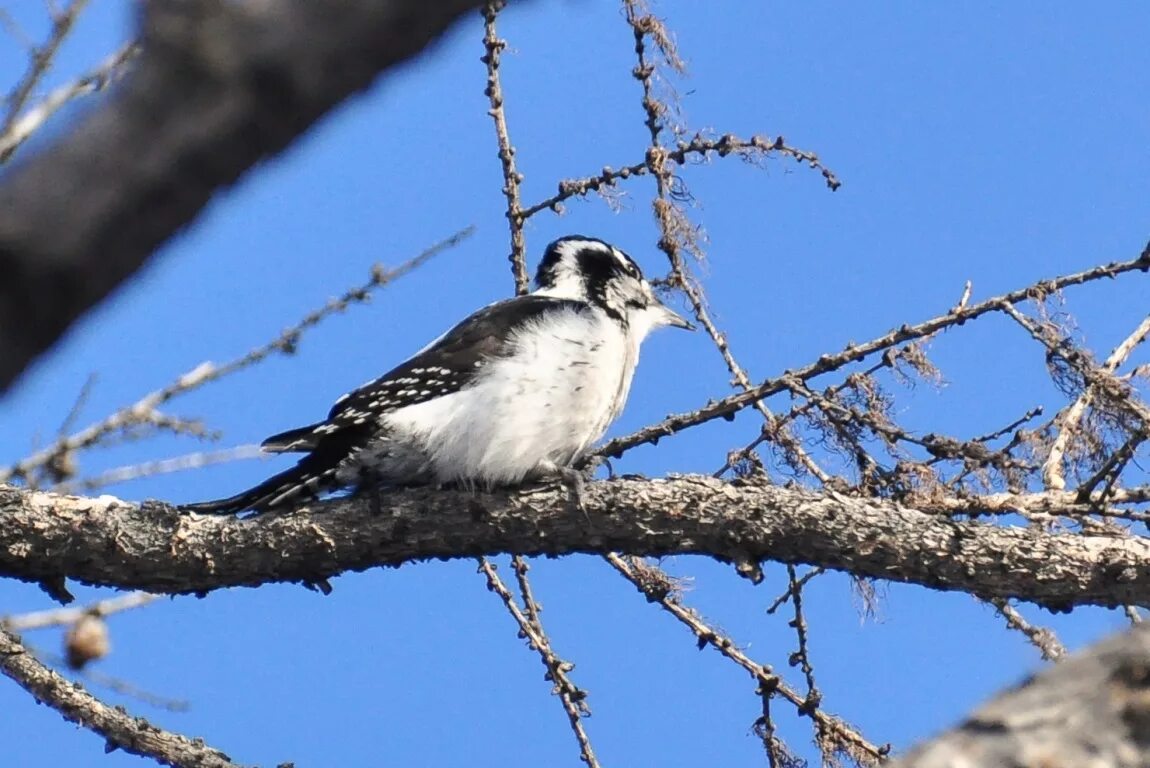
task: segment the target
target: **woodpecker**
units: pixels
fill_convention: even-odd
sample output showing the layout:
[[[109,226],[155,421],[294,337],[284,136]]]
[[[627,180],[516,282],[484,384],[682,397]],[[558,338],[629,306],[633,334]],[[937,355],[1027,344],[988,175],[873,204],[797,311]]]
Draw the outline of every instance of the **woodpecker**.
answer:
[[[691,330],[694,326],[658,299],[636,263],[622,250],[596,238],[574,235],[550,243],[536,272],[534,291],[478,310],[391,371],[338,399],[325,420],[271,436],[261,444],[266,452],[304,454],[295,466],[233,497],[184,506],[193,512],[226,514],[267,511],[338,489],[434,484],[487,489],[556,477],[572,480],[571,466],[603,435],[625,405],[643,341],[650,331],[667,325]]]

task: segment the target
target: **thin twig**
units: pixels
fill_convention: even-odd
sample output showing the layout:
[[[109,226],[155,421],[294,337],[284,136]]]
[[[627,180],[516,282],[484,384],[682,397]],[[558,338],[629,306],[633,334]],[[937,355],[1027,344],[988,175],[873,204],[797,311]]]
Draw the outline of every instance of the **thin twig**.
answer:
[[[121,707],[112,707],[99,700],[78,684],[68,680],[44,665],[20,642],[19,637],[0,627],[0,671],[30,693],[36,701],[48,705],[67,720],[94,732],[105,739],[107,750],[121,749],[128,753],[150,758],[164,765],[204,768],[236,768],[236,764],[224,753],[208,746],[200,739],[190,739],[179,734],[161,729],[142,718],[130,715]]]
[[[128,43],[115,52],[89,73],[52,91],[44,99],[0,131],[0,165],[9,160],[19,147],[50,119],[58,110],[71,101],[81,96],[101,91],[125,73],[126,65],[140,50],[136,43]]]
[[[733,377],[736,385],[746,391],[752,388],[750,380],[730,349],[725,335],[717,327],[708,313],[702,291],[689,274],[681,254],[680,237],[690,230],[685,226],[685,216],[672,198],[675,194],[670,152],[664,148],[660,137],[664,127],[664,117],[670,110],[655,94],[653,79],[656,68],[648,59],[646,41],[649,35],[653,37],[661,53],[681,70],[682,65],[656,19],[642,10],[638,2],[625,2],[626,18],[634,33],[637,64],[633,72],[642,89],[642,102],[649,139],[645,165],[655,180],[656,192],[653,202],[653,209],[661,231],[659,246],[668,257],[673,275],[672,284],[681,289],[688,298],[695,316],[712,340]],[[830,482],[831,478],[809,455],[799,441],[784,427],[779,426],[772,411],[760,400],[753,404],[766,422],[766,431],[783,446],[788,456],[822,483]],[[737,137],[726,136],[713,146],[708,146],[697,136],[695,146],[684,144],[678,149],[680,158],[690,151],[705,153],[718,150],[720,157],[741,146]]]
[[[74,428],[76,422],[90,395],[96,380],[96,375],[93,373],[88,376],[81,388],[72,406],[57,431],[58,436],[64,436]]]
[[[1062,491],[1066,486],[1063,464],[1064,457],[1070,441],[1077,433],[1079,422],[1093,400],[1093,390],[1088,387],[1079,396],[1056,420],[1060,428],[1057,436],[1051,446],[1043,467],[1043,478],[1046,488]],[[1150,335],[1150,316],[1147,316],[1113,351],[1103,364],[1103,369],[1113,374],[1134,349]]]
[[[1064,360],[1082,377],[1088,387],[1093,388],[1096,396],[1104,396],[1140,422],[1140,434],[1150,430],[1150,408],[1135,397],[1131,388],[1107,370],[1093,365],[1084,353],[1066,339],[1057,338],[1047,329],[1042,327],[1019,312],[1010,301],[1002,301],[1002,310],[1020,325],[1037,341],[1045,347],[1051,356]]]
[[[796,579],[789,579],[787,589],[767,608],[766,613],[769,615],[775,613],[780,607],[788,602],[794,593],[795,589],[800,589],[808,583],[812,579],[826,572],[826,569],[821,567],[810,568],[802,577]]]
[[[1009,601],[1003,598],[993,598],[987,601],[994,606],[1006,621],[1008,626],[1024,634],[1033,645],[1038,648],[1044,660],[1057,661],[1064,657],[1067,651],[1053,630],[1031,624],[1022,615]]]
[[[511,561],[525,612],[528,619],[540,634],[549,641],[544,634],[540,614],[542,609],[538,602],[535,598],[533,588],[527,575],[530,567],[527,559],[520,555],[513,555]]]
[[[821,694],[815,681],[813,667],[810,661],[808,646],[808,629],[802,603],[802,584],[793,565],[787,563],[788,582],[793,604],[793,617],[790,623],[792,627],[796,632],[798,648],[791,658],[792,667],[797,663],[806,678],[808,706],[815,709],[821,700]]]
[[[1021,416],[1005,426],[988,433],[972,438],[969,442],[974,443],[987,443],[998,439],[1009,433],[1016,431],[1018,428],[1043,414],[1044,410],[1043,406],[1039,405],[1029,410]]]
[[[1146,438],[1146,431],[1144,430],[1131,435],[1111,453],[1092,476],[1080,484],[1076,490],[1081,498],[1087,498],[1093,495],[1098,485],[1105,483],[1101,493],[1097,494],[1100,503],[1105,503],[1116,487],[1116,483],[1127,466],[1134,458],[1137,448]]]
[[[97,671],[88,666],[78,669],[71,669],[70,673],[92,684],[155,708],[176,713],[190,712],[191,706],[189,701],[156,694],[141,688],[130,682],[114,676]],[[44,662],[58,669],[68,667],[68,661],[64,657],[46,652],[26,644],[26,648]]]
[[[63,10],[52,14],[52,27],[47,40],[42,44],[30,52],[29,62],[25,73],[5,98],[6,114],[0,130],[0,135],[7,134],[32,93],[51,67],[60,47],[71,31],[76,20],[87,4],[89,0],[72,0]],[[0,163],[5,158],[0,154]]]
[[[1005,469],[1014,468],[1031,468],[1029,464],[1014,458],[1003,452],[997,453],[991,452],[977,439],[964,442],[957,439],[934,434],[919,437],[885,421],[874,413],[848,407],[811,389],[797,379],[791,379],[787,385],[791,392],[806,398],[813,403],[835,424],[861,424],[891,444],[902,442],[921,447],[935,458],[955,459],[964,458],[983,463],[998,465]],[[993,438],[999,433],[993,433],[987,437]],[[1025,416],[1016,423],[1026,420]]]
[[[525,217],[522,212],[520,187],[523,177],[517,168],[514,148],[509,138],[500,74],[501,55],[508,43],[497,36],[496,18],[506,5],[505,0],[491,0],[483,7],[485,52],[481,59],[486,66],[486,95],[490,104],[488,112],[494,124],[503,179],[502,190],[506,200],[505,216],[508,222],[511,245],[509,257],[516,295],[527,293],[529,286],[524,229]],[[554,683],[554,692],[558,695],[579,746],[581,758],[589,767],[599,765],[580,719],[590,715],[585,692],[574,685],[566,674],[574,665],[559,658],[554,653],[540,617],[541,610],[528,577],[529,564],[521,555],[513,555],[512,565],[523,604],[522,611],[495,572],[494,566],[485,558],[480,558],[480,569],[487,578],[489,588],[497,592],[548,670],[546,677]]]
[[[125,595],[98,601],[85,606],[66,608],[59,608],[14,615],[0,618],[0,626],[13,632],[20,632],[72,624],[83,616],[95,615],[101,617],[140,607],[160,599],[161,595],[144,592],[135,592]]]
[[[78,480],[65,482],[53,486],[51,490],[56,493],[75,494],[141,478],[201,468],[215,464],[250,459],[266,458],[267,456],[258,445],[249,444],[221,450],[204,452],[195,452],[167,459],[156,460],[118,467],[104,471],[96,475]]]
[[[584,702],[587,694],[570,680],[568,673],[574,666],[562,660],[553,652],[547,638],[538,628],[538,622],[528,617],[516,602],[513,595],[498,575],[493,564],[485,558],[478,558],[479,570],[485,577],[489,589],[498,595],[533,649],[537,651],[547,671],[546,678],[554,684],[553,691],[559,696],[570,725],[579,745],[581,758],[590,768],[599,768],[599,764],[582,723],[582,718],[589,713]]]
[[[834,173],[823,165],[815,154],[788,144],[784,138],[755,135],[748,139],[742,139],[732,134],[727,134],[717,139],[697,135],[689,141],[679,142],[674,149],[664,148],[664,159],[681,166],[693,158],[706,161],[712,153],[722,158],[734,153],[751,162],[776,154],[783,155],[808,164],[822,173],[832,191],[841,185]],[[621,181],[648,174],[652,171],[649,161],[645,161],[617,168],[605,166],[597,175],[560,181],[555,195],[522,209],[521,217],[525,220],[545,210],[559,211],[564,201],[616,186]]]
[[[642,592],[649,601],[656,603],[690,629],[694,634],[700,648],[710,646],[748,672],[762,689],[775,692],[800,709],[807,700],[768,667],[752,660],[727,636],[706,623],[697,613],[674,598],[662,579],[646,579],[640,569],[645,566],[636,558],[628,560],[616,553],[605,556],[609,563]],[[855,729],[844,721],[817,708],[808,714],[816,723],[820,731],[832,736],[838,748],[861,765],[878,765],[890,752],[890,745],[879,746],[872,744]]]
[[[527,293],[529,279],[526,264],[526,248],[523,226],[526,217],[521,208],[520,185],[524,177],[516,168],[515,151],[509,137],[499,71],[502,51],[506,48],[506,41],[499,38],[496,32],[496,16],[506,5],[505,0],[491,0],[483,7],[485,53],[481,60],[486,64],[487,76],[485,92],[490,104],[488,113],[493,119],[498,144],[503,176],[503,193],[507,201],[506,216],[509,226],[511,241],[511,252],[509,256],[517,294]]]

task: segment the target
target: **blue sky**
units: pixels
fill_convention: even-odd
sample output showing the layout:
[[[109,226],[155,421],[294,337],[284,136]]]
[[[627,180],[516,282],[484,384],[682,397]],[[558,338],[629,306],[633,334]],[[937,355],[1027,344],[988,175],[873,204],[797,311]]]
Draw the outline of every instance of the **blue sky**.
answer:
[[[762,379],[898,325],[945,312],[971,279],[976,300],[1056,274],[1135,256],[1146,242],[1150,175],[1150,54],[1143,43],[1150,7],[1129,2],[1091,11],[1030,1],[1003,5],[893,3],[871,8],[833,4],[734,3],[705,6],[682,1],[658,4],[689,66],[689,77],[676,83],[689,126],[721,133],[784,135],[793,145],[817,152],[844,183],[832,194],[815,172],[775,158],[760,170],[730,159],[682,172],[697,204],[691,215],[711,238],[702,275],[717,320],[753,379]],[[472,17],[433,50],[332,115],[292,149],[219,198],[137,278],[87,319],[0,404],[0,464],[17,459],[52,437],[90,373],[98,376],[80,422],[95,421],[199,364],[238,357],[366,276],[373,261],[396,264],[464,226],[476,225],[474,237],[358,308],[307,334],[296,357],[277,358],[171,404],[223,433],[220,446],[242,445],[322,416],[334,397],[389,368],[474,308],[511,292],[499,164],[483,91],[481,24]],[[187,714],[160,713],[129,699],[127,707],[179,732],[199,735],[243,763],[319,765],[578,765],[575,744],[538,663],[470,562],[423,564],[340,577],[328,598],[286,585],[173,599],[110,619],[115,650],[99,669],[193,705]],[[759,707],[752,682],[647,603],[598,559],[577,557],[537,563],[532,572],[554,645],[590,693],[589,734],[604,765],[766,764],[751,728]],[[827,709],[858,725],[870,739],[903,748],[951,723],[974,704],[1040,666],[1036,651],[973,597],[885,585],[876,617],[864,617],[847,578],[827,575],[806,591],[813,659]],[[553,193],[557,180],[641,161],[646,140],[629,29],[613,3],[539,2],[510,10],[503,20],[507,114],[528,203]],[[938,337],[929,350],[947,383],[897,391],[897,416],[912,429],[970,436],[998,428],[1035,405],[1061,403],[1044,372],[1042,351],[1007,320],[993,316]],[[688,601],[798,685],[802,676],[785,664],[795,642],[784,617],[764,615],[787,578],[776,565],[758,588],[706,559],[681,557],[663,565],[693,579]],[[609,434],[618,435],[729,392],[729,373],[704,336],[667,331],[648,342],[627,410]],[[10,685],[0,685],[0,733],[10,765],[139,765],[137,758],[101,754],[101,742]],[[533,261],[549,240],[572,231],[600,236],[625,248],[653,274],[662,271],[647,179],[636,179],[616,212],[597,199],[569,202],[565,216],[537,216],[526,233]],[[625,472],[712,471],[759,430],[750,412],[631,453],[615,468]],[[1146,314],[1146,278],[1135,276],[1066,293],[1081,338],[1103,356]],[[230,494],[272,472],[273,462],[248,461],[108,488],[124,498],[188,501]],[[127,2],[94,1],[48,85],[88,69],[130,34]],[[1052,625],[1075,648],[1125,624],[1118,612],[1089,609],[1058,618],[1024,605],[1028,617]],[[202,449],[187,437],[134,444],[85,455],[86,472]],[[0,582],[0,614],[45,607],[47,599],[32,586]],[[806,725],[777,705],[782,734],[801,757],[817,760]],[[20,72],[23,52],[1,39],[0,73]],[[39,6],[7,4],[35,35]],[[57,637],[40,632],[29,639],[51,649]],[[108,594],[77,588],[82,601]]]

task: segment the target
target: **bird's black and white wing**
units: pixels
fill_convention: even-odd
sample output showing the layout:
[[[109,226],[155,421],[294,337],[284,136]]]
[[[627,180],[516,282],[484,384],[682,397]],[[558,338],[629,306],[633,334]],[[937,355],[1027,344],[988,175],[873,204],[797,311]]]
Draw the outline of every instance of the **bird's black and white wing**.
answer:
[[[386,438],[385,417],[401,410],[459,392],[481,380],[488,366],[511,353],[516,335],[521,329],[553,312],[583,312],[587,306],[581,302],[546,296],[526,295],[492,304],[468,317],[408,360],[382,376],[339,398],[325,420],[271,436],[261,444],[265,451],[277,453],[305,453],[297,465],[234,497],[185,506],[192,512],[230,514],[246,510],[261,511],[348,485],[347,470],[362,452]]]

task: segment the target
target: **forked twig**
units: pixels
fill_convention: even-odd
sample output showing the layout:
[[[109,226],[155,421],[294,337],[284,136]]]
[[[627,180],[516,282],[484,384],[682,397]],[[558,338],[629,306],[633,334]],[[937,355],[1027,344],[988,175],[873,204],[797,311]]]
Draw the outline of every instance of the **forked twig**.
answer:
[[[44,99],[0,130],[0,165],[10,159],[15,152],[61,108],[78,97],[102,91],[124,73],[127,64],[140,50],[134,42],[122,47],[89,73],[50,92]]]
[[[606,557],[609,563],[643,593],[648,600],[659,605],[693,632],[700,648],[710,646],[748,672],[760,687],[769,693],[773,691],[798,708],[802,708],[807,699],[788,685],[768,667],[752,660],[727,636],[709,625],[691,609],[681,604],[666,587],[662,578],[645,578],[643,573],[644,565],[638,558],[625,558],[615,553]],[[836,745],[835,750],[843,752],[863,766],[878,765],[890,752],[890,745],[878,746],[870,742],[846,722],[819,709],[804,713],[814,720],[819,731],[833,738]]]
[[[0,126],[0,135],[7,134],[29,98],[54,62],[57,52],[71,31],[77,19],[89,0],[71,0],[63,9],[52,13],[52,26],[47,40],[30,52],[28,65],[25,74],[14,86],[5,98],[6,112],[3,122]],[[5,158],[0,154],[0,163]]]
[[[549,642],[538,621],[538,613],[534,620],[524,613],[507,587],[499,577],[493,564],[486,558],[479,558],[479,571],[485,576],[489,589],[499,596],[507,610],[517,623],[520,631],[540,657],[547,670],[546,678],[554,684],[553,691],[560,699],[580,748],[581,759],[591,768],[599,768],[599,764],[582,723],[582,718],[589,713],[584,702],[587,694],[570,680],[568,673],[574,666],[559,658],[552,650]]]
[[[1063,464],[1066,451],[1070,441],[1077,433],[1079,423],[1093,399],[1093,390],[1088,386],[1069,407],[1062,412],[1056,420],[1059,430],[1043,466],[1043,479],[1047,488],[1060,491],[1066,487]],[[1145,340],[1150,333],[1150,316],[1147,316],[1113,351],[1103,364],[1103,370],[1113,374],[1125,361],[1135,348]]]

